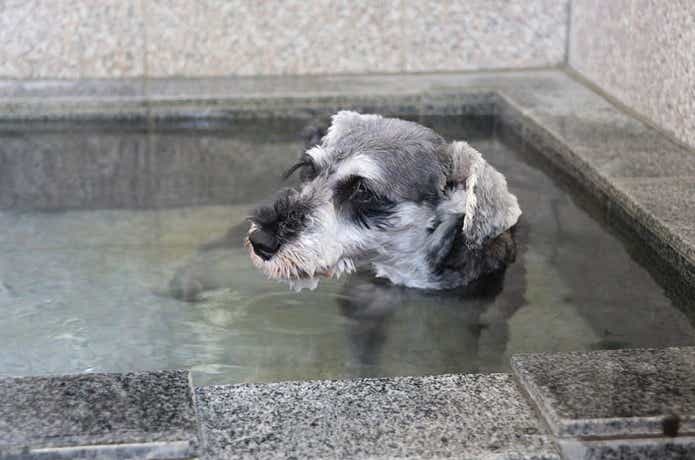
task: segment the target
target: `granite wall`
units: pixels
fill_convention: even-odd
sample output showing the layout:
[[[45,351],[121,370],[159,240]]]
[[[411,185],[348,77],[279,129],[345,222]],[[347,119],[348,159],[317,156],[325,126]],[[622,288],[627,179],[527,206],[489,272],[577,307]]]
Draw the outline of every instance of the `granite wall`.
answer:
[[[365,73],[468,70],[556,66],[565,61],[569,0],[292,0],[288,1],[274,0],[0,0],[0,77],[25,79],[38,78],[135,77]]]
[[[609,94],[692,147],[695,142],[695,0],[302,0],[0,0],[0,79],[142,78],[253,75],[350,74],[455,71],[515,68],[569,66]]]
[[[691,0],[572,0],[569,51],[569,65],[609,94],[646,117],[690,146],[695,148],[695,2]]]

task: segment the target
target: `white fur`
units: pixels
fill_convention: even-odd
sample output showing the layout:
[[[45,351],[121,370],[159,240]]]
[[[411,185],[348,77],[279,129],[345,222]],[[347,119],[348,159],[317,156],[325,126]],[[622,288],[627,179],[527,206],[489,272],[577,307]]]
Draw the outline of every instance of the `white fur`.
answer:
[[[433,223],[463,215],[462,229],[466,237],[466,244],[479,245],[487,238],[498,236],[516,223],[521,213],[516,197],[508,191],[505,178],[484,160],[480,153],[465,142],[455,142],[449,145],[447,151],[451,162],[446,178],[456,184],[435,209],[428,203],[400,202],[391,215],[388,230],[365,228],[339,214],[333,202],[333,191],[337,182],[353,174],[388,186],[388,171],[381,171],[382,165],[360,149],[338,163],[332,146],[358,124],[369,123],[382,118],[377,115],[362,115],[355,112],[343,111],[335,115],[321,146],[311,148],[307,152],[316,163],[324,167],[335,166],[337,171],[330,175],[322,175],[302,186],[298,195],[312,203],[311,212],[307,215],[304,228],[296,238],[282,245],[276,254],[266,261],[256,255],[247,241],[252,262],[269,277],[288,281],[292,289],[316,288],[320,276],[337,277],[355,270],[357,264],[370,264],[377,276],[386,278],[395,284],[419,288],[438,288],[437,279],[433,277],[428,252]],[[252,223],[252,232],[257,227]]]
[[[330,151],[318,145],[313,147],[306,151],[306,154],[311,157],[315,164],[321,167],[325,167],[329,165],[331,161],[331,156]]]
[[[346,134],[346,133],[354,123],[363,123],[382,118],[381,115],[371,114],[361,114],[357,112],[344,110],[339,112],[332,116],[332,121],[331,125],[328,129],[327,133],[323,140],[323,145],[329,147],[335,144],[337,140]]]
[[[412,203],[402,203],[395,212],[396,222],[387,235],[380,235],[376,240],[379,246],[379,257],[372,262],[377,277],[387,278],[393,283],[418,288],[435,288],[436,286],[429,278],[430,268],[423,250],[427,245],[428,232],[424,226],[420,226],[419,222],[427,221],[433,210],[425,205],[419,205]]]
[[[352,175],[357,175],[373,181],[380,181],[382,177],[380,166],[371,158],[365,155],[358,154],[342,162],[335,174],[337,180],[339,180]]]

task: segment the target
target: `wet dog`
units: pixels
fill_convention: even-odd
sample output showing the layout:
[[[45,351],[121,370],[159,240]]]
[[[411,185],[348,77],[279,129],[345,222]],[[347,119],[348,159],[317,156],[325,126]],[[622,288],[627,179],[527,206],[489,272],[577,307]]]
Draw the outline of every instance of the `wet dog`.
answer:
[[[298,173],[301,181],[298,187],[285,189],[279,192],[272,203],[256,209],[250,219],[251,223],[245,243],[253,264],[270,278],[286,281],[294,288],[316,287],[320,276],[336,276],[365,268],[397,285],[428,289],[448,289],[465,286],[485,275],[504,270],[515,258],[514,228],[521,214],[517,199],[508,189],[504,176],[485,161],[479,152],[463,141],[448,143],[437,133],[416,123],[392,118],[341,111],[332,117],[332,123],[318,143],[307,150],[287,174]],[[320,140],[316,135],[311,144]]]

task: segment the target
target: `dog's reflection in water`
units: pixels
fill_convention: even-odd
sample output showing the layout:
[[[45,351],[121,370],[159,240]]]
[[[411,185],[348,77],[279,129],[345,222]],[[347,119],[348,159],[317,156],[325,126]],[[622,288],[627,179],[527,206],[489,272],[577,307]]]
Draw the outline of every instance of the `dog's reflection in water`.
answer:
[[[377,375],[384,372],[383,367],[399,367],[398,360],[418,361],[405,364],[418,372],[447,372],[504,369],[506,364],[505,352],[509,336],[507,321],[524,304],[525,272],[523,260],[518,260],[506,269],[486,276],[464,287],[447,290],[426,290],[397,286],[366,271],[359,271],[349,276],[342,287],[337,300],[339,314],[343,316],[351,364],[358,375]],[[169,283],[169,295],[192,303],[204,297],[207,291],[235,287],[232,274],[242,252],[242,240],[247,228],[245,223],[231,229],[222,237],[202,246],[194,257],[178,270]],[[523,220],[515,230],[518,251],[525,251]],[[250,271],[260,284],[267,282]]]
[[[230,287],[230,273],[234,273],[238,260],[239,251],[243,251],[243,240],[249,226],[244,223],[232,227],[226,234],[203,245],[197,251],[184,265],[177,269],[168,286],[168,295],[187,302],[194,302],[200,299],[201,295],[207,291],[223,288]]]
[[[389,360],[408,359],[418,361],[404,364],[419,368],[419,372],[451,372],[504,369],[506,364],[505,352],[509,337],[508,319],[524,304],[524,280],[521,264],[517,263],[504,272],[495,273],[482,278],[463,288],[451,290],[422,290],[393,285],[387,281],[375,278],[370,273],[356,273],[348,279],[339,302],[339,311],[347,320],[346,332],[354,365],[365,368],[365,374],[369,376],[369,368],[383,367]],[[407,357],[394,355],[400,351],[406,351]],[[384,350],[388,350],[388,356],[383,356]]]

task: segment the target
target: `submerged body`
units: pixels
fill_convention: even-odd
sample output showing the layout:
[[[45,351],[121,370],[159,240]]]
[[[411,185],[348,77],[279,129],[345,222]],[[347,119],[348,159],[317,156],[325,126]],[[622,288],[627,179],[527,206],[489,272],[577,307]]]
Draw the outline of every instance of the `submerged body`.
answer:
[[[514,260],[516,249],[512,231],[521,214],[516,197],[509,192],[504,176],[487,163],[477,151],[464,142],[448,143],[435,132],[413,122],[343,111],[334,116],[331,125],[319,144],[310,147],[290,172],[299,171],[302,182],[298,187],[281,191],[271,205],[256,208],[246,242],[252,262],[270,278],[288,281],[293,288],[316,287],[319,276],[337,276],[363,267],[397,285],[429,289],[448,289],[467,285],[482,276],[502,270]]]

